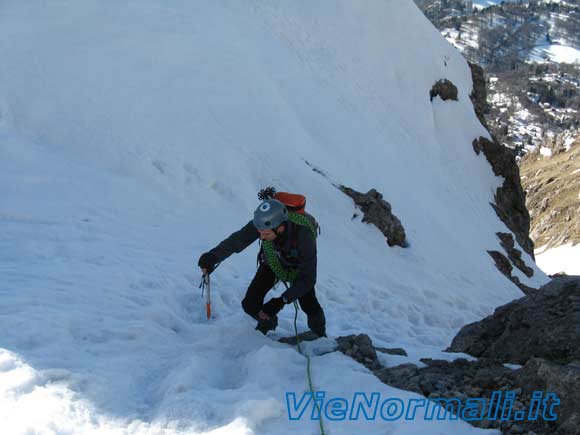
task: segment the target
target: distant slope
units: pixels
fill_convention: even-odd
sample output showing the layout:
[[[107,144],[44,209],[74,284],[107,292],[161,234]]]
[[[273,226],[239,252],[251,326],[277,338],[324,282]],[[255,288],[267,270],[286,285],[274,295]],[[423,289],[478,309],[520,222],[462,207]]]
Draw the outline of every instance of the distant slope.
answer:
[[[512,1],[480,0],[475,1],[459,0],[414,0],[425,14],[450,42],[466,55],[468,59],[483,66],[490,72],[497,73],[517,68],[519,64],[530,61],[547,61],[557,63],[579,63],[580,41],[577,30],[580,24],[580,3],[576,1],[554,1],[550,0]]]
[[[578,156],[580,152],[580,138],[577,134],[565,133],[556,137],[545,146],[525,156],[520,163],[522,182],[527,194],[527,204],[531,217],[531,236],[535,241],[538,262],[547,273],[565,272],[569,274],[580,274],[579,268],[578,243],[580,243],[580,217],[579,213],[580,193],[580,166]]]

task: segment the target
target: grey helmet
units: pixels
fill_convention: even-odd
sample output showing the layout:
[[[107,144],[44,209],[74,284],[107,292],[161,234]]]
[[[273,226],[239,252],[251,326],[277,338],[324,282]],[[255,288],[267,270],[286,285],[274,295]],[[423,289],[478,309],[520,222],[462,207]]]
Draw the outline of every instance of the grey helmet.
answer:
[[[270,199],[262,202],[255,211],[253,221],[255,227],[259,230],[272,229],[276,228],[288,220],[288,211],[285,205],[279,201],[274,199]]]

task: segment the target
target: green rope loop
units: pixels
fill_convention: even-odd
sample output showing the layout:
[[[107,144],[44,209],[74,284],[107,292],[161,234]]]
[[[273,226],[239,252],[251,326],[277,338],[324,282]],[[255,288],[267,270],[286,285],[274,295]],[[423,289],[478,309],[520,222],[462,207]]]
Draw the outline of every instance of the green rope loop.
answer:
[[[298,278],[298,269],[286,268],[281,264],[277,254],[276,253],[273,242],[264,240],[266,241],[262,241],[262,246],[265,256],[267,264],[274,273],[276,277],[279,281],[292,283]],[[293,223],[307,227],[311,232],[315,240],[317,236],[317,231],[315,226],[311,220],[302,214],[291,212],[288,215],[288,220]]]

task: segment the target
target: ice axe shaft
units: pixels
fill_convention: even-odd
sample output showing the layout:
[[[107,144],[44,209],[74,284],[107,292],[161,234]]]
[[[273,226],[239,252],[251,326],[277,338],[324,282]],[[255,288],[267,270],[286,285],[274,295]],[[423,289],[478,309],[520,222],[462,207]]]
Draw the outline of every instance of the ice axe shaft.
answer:
[[[208,321],[211,317],[211,300],[210,289],[210,278],[209,274],[205,274],[203,280],[204,278],[206,290],[205,300],[206,304],[206,314]]]
[[[202,279],[199,288],[201,288],[202,292],[202,299],[204,296],[204,292],[205,292],[206,314],[208,321],[211,317],[211,306],[210,285],[210,281],[209,274],[205,273],[202,275]]]

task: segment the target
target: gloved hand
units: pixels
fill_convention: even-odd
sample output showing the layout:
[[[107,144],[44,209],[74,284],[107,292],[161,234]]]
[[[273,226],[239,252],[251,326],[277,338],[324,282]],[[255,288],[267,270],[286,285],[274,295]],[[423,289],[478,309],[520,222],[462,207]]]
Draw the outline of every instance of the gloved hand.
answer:
[[[201,268],[206,270],[207,274],[211,274],[215,268],[216,264],[218,263],[218,259],[216,255],[210,252],[205,252],[207,253],[202,254],[199,259],[198,262],[198,266]]]
[[[270,299],[267,303],[262,306],[261,311],[259,315],[263,313],[269,318],[276,316],[280,310],[284,307],[285,304],[281,296],[277,298]]]

